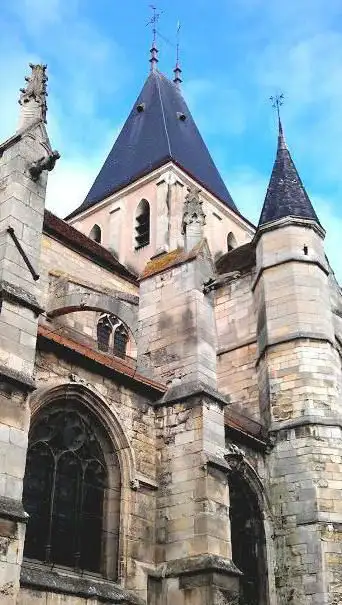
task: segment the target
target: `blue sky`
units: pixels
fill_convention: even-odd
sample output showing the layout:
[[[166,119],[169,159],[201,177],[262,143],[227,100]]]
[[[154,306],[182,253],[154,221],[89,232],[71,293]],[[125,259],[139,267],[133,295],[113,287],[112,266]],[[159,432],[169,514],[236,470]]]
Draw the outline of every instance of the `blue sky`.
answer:
[[[282,91],[286,98],[282,116],[288,145],[320,219],[327,231],[326,249],[337,278],[342,281],[342,268],[339,260],[342,235],[342,0],[172,0],[159,0],[158,5],[163,11],[158,28],[166,39],[175,41],[176,23],[181,20],[181,60],[184,80],[183,91],[194,117],[239,209],[253,222],[258,219],[275,155],[276,137],[276,119],[269,101],[269,96]],[[147,1],[138,0],[1,0],[0,21],[1,38],[0,43],[1,110],[0,141],[14,133],[17,124],[19,88],[23,85],[29,61],[47,62],[49,76],[48,121],[53,147],[60,151],[62,158],[49,178],[47,207],[63,217],[83,200],[143,84],[148,72],[148,51],[151,39],[149,28],[145,25],[151,15]],[[175,60],[175,47],[159,39],[159,69],[171,76]]]

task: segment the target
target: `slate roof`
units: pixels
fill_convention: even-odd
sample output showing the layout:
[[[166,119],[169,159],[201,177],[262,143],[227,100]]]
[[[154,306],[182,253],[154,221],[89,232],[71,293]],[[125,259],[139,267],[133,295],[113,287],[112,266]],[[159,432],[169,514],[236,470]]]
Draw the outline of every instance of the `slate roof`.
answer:
[[[255,245],[253,240],[237,247],[221,256],[216,262],[216,267],[218,274],[222,274],[234,271],[246,272],[252,269],[256,263],[256,254]]]
[[[259,222],[259,226],[290,216],[302,218],[311,219],[320,224],[317,216],[298,173],[286,144],[281,123],[279,120],[279,129],[277,153]]]
[[[178,87],[158,71],[150,73],[134,106],[104,164],[83,203],[67,217],[68,220],[148,173],[171,160],[197,181],[201,186],[209,191],[235,211],[236,207],[212,159]]]

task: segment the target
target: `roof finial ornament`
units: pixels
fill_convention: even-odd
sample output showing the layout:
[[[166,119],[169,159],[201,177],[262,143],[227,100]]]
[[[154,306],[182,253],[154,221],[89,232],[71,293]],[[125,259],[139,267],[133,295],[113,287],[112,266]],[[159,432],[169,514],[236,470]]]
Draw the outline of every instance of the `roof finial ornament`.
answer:
[[[194,186],[189,188],[184,203],[182,222],[182,233],[184,237],[185,250],[188,251],[192,250],[194,246],[202,240],[203,236],[203,229],[206,223],[206,216],[203,209],[203,200],[200,195],[201,190]]]
[[[47,103],[46,100],[47,95],[46,86],[47,79],[46,70],[47,66],[42,64],[34,64],[30,63],[29,65],[32,71],[31,75],[24,78],[27,83],[26,87],[20,89],[21,94],[20,96],[19,103],[22,107],[21,114],[21,127],[28,123],[40,118],[46,124]]]
[[[282,126],[280,114],[280,108],[284,103],[284,94],[282,93],[270,97],[270,101],[272,102],[272,107],[276,110],[278,118],[278,129],[279,145],[282,147],[286,147],[286,145]]]
[[[179,45],[180,35],[180,29],[181,25],[179,20],[177,26],[177,34],[176,55],[176,64],[174,70],[174,77],[173,81],[179,89],[182,82],[181,75],[182,70],[181,69],[179,63],[179,51],[180,43]]]
[[[158,59],[157,55],[158,51],[156,44],[156,35],[157,33],[156,26],[162,12],[157,12],[157,7],[153,5],[149,5],[153,13],[151,18],[147,25],[152,25],[152,35],[153,33],[152,45],[150,51],[150,59],[151,69],[150,67],[151,72],[155,72],[157,68]]]

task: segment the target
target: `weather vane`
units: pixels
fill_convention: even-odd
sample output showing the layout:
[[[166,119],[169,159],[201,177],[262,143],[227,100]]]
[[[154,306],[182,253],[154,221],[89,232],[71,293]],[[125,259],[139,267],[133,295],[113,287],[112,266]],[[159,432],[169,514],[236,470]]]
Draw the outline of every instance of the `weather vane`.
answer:
[[[272,103],[272,107],[276,109],[278,117],[279,122],[280,120],[280,107],[283,105],[284,101],[284,97],[283,93],[279,94],[274,95],[276,96],[272,96],[271,95],[270,100]]]
[[[163,11],[157,12],[157,7],[153,5],[149,5],[152,10],[153,13],[151,18],[145,26],[152,25],[153,39],[153,44],[155,44],[156,40],[156,35],[157,33],[156,26],[160,17]]]

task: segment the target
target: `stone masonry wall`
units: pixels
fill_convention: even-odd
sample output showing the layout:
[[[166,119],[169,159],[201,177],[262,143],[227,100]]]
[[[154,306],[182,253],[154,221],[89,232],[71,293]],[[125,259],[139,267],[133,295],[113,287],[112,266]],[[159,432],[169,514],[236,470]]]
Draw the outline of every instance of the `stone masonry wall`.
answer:
[[[255,368],[257,352],[256,331],[256,322],[252,290],[253,272],[224,285],[215,292],[215,310],[218,344],[217,370],[218,390],[228,396],[232,407],[238,411],[254,418],[260,421],[259,397],[256,368]]]
[[[68,277],[81,285],[105,291],[118,290],[133,294],[137,294],[137,287],[121,277],[110,271],[96,264],[89,259],[72,250],[48,235],[43,235],[42,243],[41,262],[41,272],[40,289],[42,302],[47,301],[49,290],[49,274],[51,271],[53,276]]]
[[[260,403],[263,416],[274,436],[274,447],[269,454],[270,496],[275,521],[274,536],[276,551],[276,582],[278,605],[293,603],[297,605],[320,605],[339,602],[340,576],[337,563],[341,556],[340,528],[342,520],[341,495],[342,480],[341,455],[341,364],[335,341],[327,274],[329,270],[325,258],[321,233],[315,228],[296,223],[263,233],[257,247],[257,278],[254,291],[258,320],[258,380],[261,398]]]
[[[141,282],[140,291],[138,344],[138,367],[143,371],[149,371],[160,378],[167,384],[179,382],[202,382],[216,387],[216,332],[212,298],[203,293],[203,285],[213,273],[209,259],[201,256],[196,259],[147,278]]]

